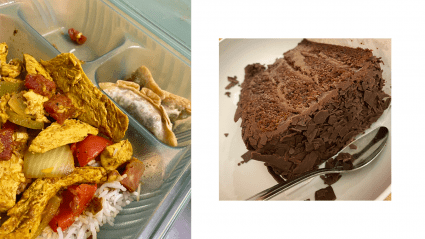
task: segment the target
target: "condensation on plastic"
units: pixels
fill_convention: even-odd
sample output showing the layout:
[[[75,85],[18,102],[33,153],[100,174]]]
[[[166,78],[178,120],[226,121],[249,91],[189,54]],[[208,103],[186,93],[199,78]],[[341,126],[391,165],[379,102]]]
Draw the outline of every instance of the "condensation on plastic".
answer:
[[[71,52],[84,62],[83,69],[96,86],[100,82],[114,82],[125,77],[142,65],[148,66],[154,78],[162,89],[190,99],[191,72],[190,61],[145,28],[129,19],[112,4],[107,2],[94,0],[58,1],[37,0],[31,1],[10,1],[0,0],[0,42],[6,42],[9,47],[8,59],[21,58],[23,53],[31,54],[37,59],[48,60],[61,53]],[[129,139],[133,145],[135,157],[144,161],[148,168],[142,179],[142,194],[139,202],[132,202],[116,217],[115,226],[104,225],[98,234],[98,238],[157,238],[164,235],[174,220],[178,212],[186,203],[190,197],[191,171],[190,129],[177,135],[179,146],[184,144],[184,147],[170,147],[157,140],[154,136],[129,115],[130,125],[125,137]],[[77,45],[70,40],[66,30],[72,27],[80,31],[89,38],[84,45]]]

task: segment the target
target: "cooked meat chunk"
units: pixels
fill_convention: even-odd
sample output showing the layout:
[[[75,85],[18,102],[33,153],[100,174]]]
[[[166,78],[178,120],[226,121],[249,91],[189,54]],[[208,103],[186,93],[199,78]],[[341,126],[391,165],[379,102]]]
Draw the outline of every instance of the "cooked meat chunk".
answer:
[[[139,160],[135,158],[133,158],[126,166],[125,170],[123,174],[128,176],[121,180],[121,184],[125,187],[131,192],[133,192],[137,189],[139,184],[140,184],[140,180],[144,172],[145,168],[145,166],[142,161]]]
[[[0,228],[0,238],[31,238],[37,230],[41,220],[43,210],[44,210],[49,200],[62,189],[71,185],[79,183],[103,183],[107,181],[106,170],[100,167],[82,167],[80,168],[76,168],[75,171],[67,176],[60,178],[48,178],[38,179],[30,185],[30,187],[24,192],[22,197],[16,205],[8,211],[9,220],[8,218]]]
[[[7,95],[3,95],[0,99],[0,120],[2,124],[6,123],[9,117],[6,112],[7,106],[8,101],[10,100],[11,96],[10,94],[5,94]]]
[[[124,163],[130,160],[133,154],[133,149],[131,143],[127,140],[123,140],[119,142],[112,145],[107,146],[103,151],[100,156],[101,160],[101,165],[106,169],[109,171],[114,170]]]
[[[41,61],[41,63],[50,74],[55,82],[58,88],[64,92],[67,97],[71,99],[73,105],[82,111],[81,115],[78,116],[78,119],[91,125],[98,128],[101,132],[110,137],[116,142],[123,138],[128,127],[128,117],[106,96],[98,89],[93,84],[84,73],[79,60],[71,53],[63,53],[54,58],[49,61]]]
[[[50,75],[44,68],[35,58],[30,55],[26,54],[24,54],[24,61],[26,70],[28,75],[41,75],[46,79],[50,81],[53,81],[52,77]]]
[[[62,126],[56,122],[53,123],[48,127],[39,133],[37,136],[31,143],[28,150],[32,152],[39,153],[43,153],[55,148],[65,145],[81,141],[89,134],[96,135],[98,134],[98,130],[86,123],[73,119],[66,119]]]
[[[29,178],[26,178],[25,182],[20,183],[16,192],[17,196],[18,195],[22,193],[26,190],[27,186],[33,182],[33,179]]]
[[[119,177],[121,177],[120,173],[116,170],[111,170],[113,171],[108,172],[108,177],[107,181],[110,182],[116,181]]]
[[[23,68],[23,64],[21,60],[17,59],[12,59],[7,65],[5,61],[3,64],[3,60],[0,64],[1,66],[1,70],[0,72],[2,77],[6,77],[15,78],[20,75],[21,72]]]
[[[17,191],[21,183],[25,183],[26,181],[23,171],[23,159],[12,153],[10,160],[4,161],[0,161],[0,212],[5,212],[14,206],[16,201],[16,197]]]
[[[46,118],[43,104],[48,101],[48,97],[35,93],[33,90],[29,90],[29,91],[24,93],[23,96],[26,100],[25,104],[27,105],[26,109],[25,110],[25,114],[35,116],[35,120],[39,122],[49,123],[50,121]]]

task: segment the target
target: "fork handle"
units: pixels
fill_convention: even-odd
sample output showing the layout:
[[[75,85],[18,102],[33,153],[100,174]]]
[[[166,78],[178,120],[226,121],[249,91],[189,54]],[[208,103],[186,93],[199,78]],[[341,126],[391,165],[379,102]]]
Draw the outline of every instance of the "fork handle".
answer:
[[[280,183],[261,192],[247,199],[247,201],[264,201],[269,200],[274,197],[286,190],[291,188],[301,183],[302,182],[314,177],[325,174],[332,173],[339,173],[341,172],[334,169],[322,168],[323,169],[319,169],[312,171],[308,172],[292,180],[286,182]]]

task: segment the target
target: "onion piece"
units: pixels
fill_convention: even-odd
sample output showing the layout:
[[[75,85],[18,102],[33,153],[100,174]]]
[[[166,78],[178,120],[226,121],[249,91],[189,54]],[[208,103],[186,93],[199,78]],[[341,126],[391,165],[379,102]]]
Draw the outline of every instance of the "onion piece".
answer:
[[[58,213],[60,205],[62,201],[62,199],[60,196],[54,195],[49,201],[44,210],[42,214],[42,220],[36,232],[33,236],[32,239],[34,239],[38,237],[41,234],[45,227],[47,227],[52,218]]]
[[[72,152],[68,144],[60,147],[50,150],[44,153],[34,153],[27,151],[24,156],[24,173],[26,178],[58,177],[65,176],[74,171],[74,160]]]
[[[25,92],[19,92],[21,93],[14,94],[8,102],[8,104],[13,111],[20,115],[30,117],[29,115],[25,114],[25,110],[27,107],[27,105],[25,103],[25,98],[24,100],[23,93]]]

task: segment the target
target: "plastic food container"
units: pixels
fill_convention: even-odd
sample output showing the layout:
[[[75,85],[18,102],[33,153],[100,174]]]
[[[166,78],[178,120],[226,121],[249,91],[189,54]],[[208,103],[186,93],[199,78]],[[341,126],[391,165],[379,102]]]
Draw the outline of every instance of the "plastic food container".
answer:
[[[6,42],[9,47],[8,59],[17,58],[22,59],[22,54],[27,53],[38,59],[48,60],[61,53],[71,52],[84,62],[83,70],[96,86],[101,82],[114,82],[125,77],[142,65],[148,67],[159,86],[164,90],[191,99],[190,25],[190,1],[128,1],[72,0],[58,1],[48,0],[20,1],[0,0],[0,42]],[[142,179],[143,184],[140,199],[125,207],[115,219],[115,226],[105,224],[98,234],[98,238],[159,238],[165,235],[181,209],[190,201],[191,187],[191,133],[190,129],[176,134],[179,146],[172,148],[161,142],[129,115],[129,127],[125,137],[132,143],[135,157],[145,162],[147,168]],[[83,45],[78,45],[71,41],[67,32],[68,28],[75,28],[89,38]]]

